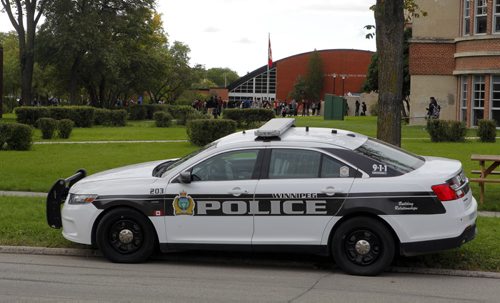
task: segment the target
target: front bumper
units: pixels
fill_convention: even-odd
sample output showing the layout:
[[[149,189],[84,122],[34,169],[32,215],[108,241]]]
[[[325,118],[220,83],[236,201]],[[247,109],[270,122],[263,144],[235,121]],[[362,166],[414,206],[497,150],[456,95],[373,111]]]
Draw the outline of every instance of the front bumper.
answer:
[[[441,251],[456,248],[460,246],[465,243],[474,239],[477,233],[477,229],[476,224],[472,224],[474,225],[467,226],[463,232],[458,237],[425,241],[404,243],[400,244],[400,249],[401,255],[410,256]]]
[[[61,179],[57,180],[50,190],[47,196],[46,203],[46,210],[47,222],[49,226],[53,228],[58,229],[62,227],[61,210],[61,206],[65,201],[71,187],[77,182],[82,179],[86,177],[86,172],[84,169],[80,169],[73,175],[65,179]]]

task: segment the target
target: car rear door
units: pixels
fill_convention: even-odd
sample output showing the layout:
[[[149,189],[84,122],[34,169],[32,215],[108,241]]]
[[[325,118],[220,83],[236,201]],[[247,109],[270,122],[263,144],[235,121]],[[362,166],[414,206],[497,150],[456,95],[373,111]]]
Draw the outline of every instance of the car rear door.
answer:
[[[263,175],[257,185],[255,199],[259,204],[259,212],[254,215],[254,233],[252,239],[252,245],[320,245],[324,230],[327,225],[340,208],[349,192],[355,177],[361,174],[357,170],[319,150],[294,148],[274,148],[266,151]]]

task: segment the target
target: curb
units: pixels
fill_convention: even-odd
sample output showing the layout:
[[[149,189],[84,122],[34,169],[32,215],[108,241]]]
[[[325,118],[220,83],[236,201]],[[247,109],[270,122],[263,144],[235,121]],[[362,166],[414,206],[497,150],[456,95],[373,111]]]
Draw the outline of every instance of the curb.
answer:
[[[0,253],[9,254],[22,254],[41,255],[64,256],[87,257],[102,257],[101,251],[90,249],[64,248],[27,247],[29,246],[0,246]],[[398,267],[390,267],[386,272],[399,273],[404,273],[451,276],[466,277],[500,279],[500,273],[494,272],[471,271],[447,269],[433,268]],[[241,263],[243,265],[248,265],[249,261]],[[202,260],[206,260],[206,258],[202,258]]]

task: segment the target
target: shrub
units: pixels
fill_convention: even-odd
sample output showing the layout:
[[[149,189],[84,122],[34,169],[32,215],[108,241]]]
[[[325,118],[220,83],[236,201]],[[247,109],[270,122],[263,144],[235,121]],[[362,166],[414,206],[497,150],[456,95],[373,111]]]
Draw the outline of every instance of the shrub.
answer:
[[[69,117],[64,117],[73,121],[74,122],[76,127],[92,127],[92,126],[94,122],[94,108],[89,106],[73,106],[71,107],[67,107],[69,110]],[[54,107],[52,108],[56,108],[58,107]]]
[[[41,118],[50,117],[50,114],[48,108],[44,107],[32,107],[22,106],[24,107],[19,107],[15,109],[16,119],[17,122],[22,124],[35,125],[36,121]]]
[[[134,105],[129,107],[129,119],[132,120],[142,120],[146,119],[147,115],[147,111],[145,107],[141,105]]]
[[[146,108],[146,119],[150,120],[153,119],[154,119],[154,113],[161,111],[167,111],[168,105],[162,104],[144,104],[146,105],[142,105]]]
[[[7,148],[13,150],[30,150],[32,143],[32,136],[33,132],[31,127],[29,125],[17,123],[12,123],[10,127],[11,128],[10,132],[10,136],[6,140]]]
[[[67,119],[63,119],[58,121],[57,130],[58,128],[58,135],[60,138],[67,139],[69,138],[72,132],[73,126],[74,126],[74,122],[71,120]]]
[[[479,120],[478,122],[477,135],[478,136],[480,141],[483,142],[496,142],[496,121],[494,120]]]
[[[173,118],[169,113],[162,111],[157,111],[159,112],[155,112],[153,116],[157,127],[169,127],[171,124]]]
[[[9,138],[10,138],[12,130],[11,124],[0,124],[0,150],[3,149],[4,146],[8,139]]]
[[[55,119],[49,118],[40,118],[37,122],[37,127],[41,130],[43,139],[50,139],[52,138],[57,127],[57,122]]]
[[[449,121],[433,119],[429,119],[427,122],[427,126],[426,128],[431,138],[431,142],[443,142],[447,141],[454,142],[461,142],[465,140],[466,129],[465,124],[457,121]]]
[[[444,121],[448,124],[447,127],[447,141],[454,142],[461,142],[465,141],[466,129],[466,127],[464,123],[459,121]]]
[[[196,145],[201,146],[205,145],[220,138],[232,133],[236,132],[236,122],[232,120],[224,119],[205,119],[201,120],[192,120],[187,123],[187,133],[191,142]]]
[[[94,124],[96,125],[119,126],[125,126],[126,124],[127,114],[126,110],[116,110],[102,109],[96,108],[94,114]]]
[[[177,120],[177,124],[180,125],[186,125],[187,119],[188,121],[188,116],[192,114],[197,111],[192,107],[187,105],[174,105],[167,107],[168,112],[173,116],[173,118]]]
[[[225,109],[223,112],[223,116],[225,119],[229,119],[233,120],[237,122],[238,127],[249,127],[257,123],[270,120],[275,116],[273,109]]]

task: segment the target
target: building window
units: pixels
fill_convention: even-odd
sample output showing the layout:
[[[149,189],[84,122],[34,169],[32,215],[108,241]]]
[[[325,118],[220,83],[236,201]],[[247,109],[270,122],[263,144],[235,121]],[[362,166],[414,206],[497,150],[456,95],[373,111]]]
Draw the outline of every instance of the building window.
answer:
[[[467,104],[468,84],[468,77],[466,76],[462,76],[461,79],[461,99],[460,103],[461,105],[461,114],[460,119],[463,123],[467,121]]]
[[[496,33],[500,33],[500,0],[496,0],[495,2],[494,13],[493,20],[494,18],[494,32]]]
[[[496,121],[497,126],[500,126],[500,75],[496,75],[492,77],[492,81],[491,102],[491,119]]]
[[[469,35],[470,33],[470,0],[464,0],[464,16],[463,23],[464,21],[463,30],[463,34],[465,35]],[[499,1],[500,1],[500,0],[496,0]]]
[[[473,94],[472,103],[472,126],[478,126],[478,120],[483,119],[484,115],[484,110],[485,88],[485,76],[474,76]]]
[[[487,0],[476,0],[475,4],[475,33],[478,34],[482,34],[486,33],[487,27]]]

